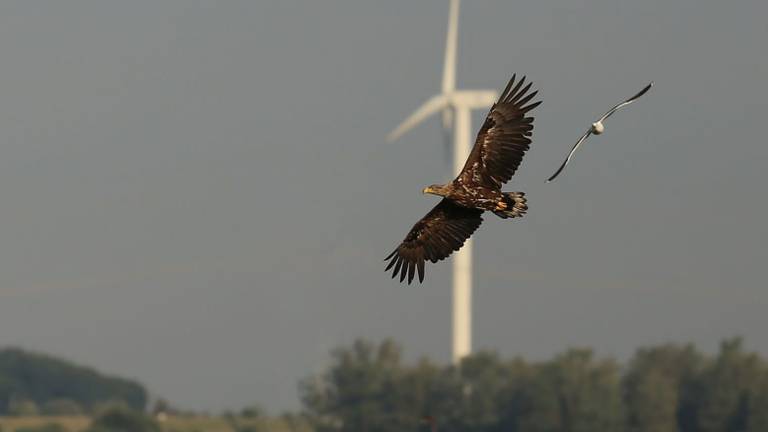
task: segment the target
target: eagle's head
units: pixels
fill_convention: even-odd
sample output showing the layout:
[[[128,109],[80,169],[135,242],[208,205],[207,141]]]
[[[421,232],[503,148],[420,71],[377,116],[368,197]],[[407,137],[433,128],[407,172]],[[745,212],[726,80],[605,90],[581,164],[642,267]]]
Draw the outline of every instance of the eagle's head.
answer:
[[[425,194],[431,194],[440,196],[444,197],[449,194],[449,185],[434,184],[424,188],[422,192]]]

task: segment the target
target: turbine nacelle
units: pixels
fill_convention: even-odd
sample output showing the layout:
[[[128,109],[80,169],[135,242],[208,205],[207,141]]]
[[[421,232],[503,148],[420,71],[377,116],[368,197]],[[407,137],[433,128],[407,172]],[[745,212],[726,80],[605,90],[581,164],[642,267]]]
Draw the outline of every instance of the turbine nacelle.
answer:
[[[448,95],[449,104],[456,108],[478,109],[482,108],[486,108],[493,105],[496,101],[498,97],[498,93],[494,90],[463,90],[461,91],[455,91]]]

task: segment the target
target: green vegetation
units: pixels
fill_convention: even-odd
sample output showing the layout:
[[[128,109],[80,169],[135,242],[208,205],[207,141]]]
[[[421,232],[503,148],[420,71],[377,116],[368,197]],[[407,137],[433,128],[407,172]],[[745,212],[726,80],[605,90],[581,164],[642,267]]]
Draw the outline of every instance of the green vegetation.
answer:
[[[142,413],[123,407],[115,407],[110,409],[106,409],[94,418],[91,427],[85,432],[162,432],[159,424],[152,418]]]
[[[83,414],[83,408],[76,402],[70,399],[62,398],[56,398],[48,401],[44,403],[41,409],[42,414],[48,416],[71,416]]]
[[[15,432],[68,432],[66,428],[60,424],[54,423],[47,423],[41,426],[24,427],[16,429],[15,428]]]
[[[295,416],[263,418],[257,419],[215,416],[170,416],[163,421],[155,421],[140,413],[133,412],[118,422],[124,425],[130,422],[134,422],[141,427],[152,428],[159,425],[161,432],[236,432],[255,431],[278,432],[312,432],[305,420]],[[37,417],[0,417],[0,432],[88,432],[103,431],[105,426],[110,425],[114,426],[113,419],[107,420],[103,418],[97,422],[86,416],[54,417],[35,416]],[[157,430],[155,429],[138,429],[137,432],[144,430]]]
[[[324,374],[303,380],[300,386],[304,412],[270,416],[258,403],[217,417],[183,412],[164,399],[156,400],[149,415],[144,409],[146,394],[141,386],[129,381],[104,377],[93,371],[51,358],[16,350],[0,350],[0,391],[6,415],[0,417],[1,432],[381,432],[400,431],[429,432],[430,426],[422,420],[428,416],[435,418],[441,432],[768,432],[768,361],[755,353],[747,351],[739,339],[725,340],[716,355],[703,354],[693,347],[670,344],[640,349],[624,366],[609,358],[600,358],[588,349],[570,349],[545,361],[532,362],[521,358],[506,359],[493,352],[480,352],[465,359],[459,367],[436,364],[427,359],[405,364],[400,347],[390,340],[378,344],[362,341],[333,351],[331,367]]]
[[[0,349],[0,414],[28,416],[37,414],[42,408],[43,413],[73,414],[84,409],[91,409],[97,404],[109,400],[122,401],[132,408],[138,410],[144,410],[147,400],[147,393],[143,386],[137,382],[120,378],[104,376],[92,369],[83,367],[60,359],[17,349]]]
[[[83,416],[64,416],[48,417],[37,416],[33,417],[0,417],[0,432],[32,431],[39,430],[53,424],[57,425],[62,431],[71,432],[77,432],[85,430],[90,423],[90,418]]]
[[[506,360],[493,353],[478,353],[464,360],[459,367],[441,366],[424,359],[411,366],[403,363],[399,346],[389,340],[377,345],[361,341],[333,353],[333,365],[322,376],[306,379],[301,386],[303,405],[314,429],[319,432],[374,432],[427,430],[420,420],[429,415],[436,418],[441,432],[761,432],[768,431],[768,362],[756,354],[745,351],[739,339],[724,341],[717,356],[704,355],[691,346],[665,345],[639,350],[623,370],[614,360],[596,358],[590,349],[572,349],[544,362],[529,362],[519,358]]]

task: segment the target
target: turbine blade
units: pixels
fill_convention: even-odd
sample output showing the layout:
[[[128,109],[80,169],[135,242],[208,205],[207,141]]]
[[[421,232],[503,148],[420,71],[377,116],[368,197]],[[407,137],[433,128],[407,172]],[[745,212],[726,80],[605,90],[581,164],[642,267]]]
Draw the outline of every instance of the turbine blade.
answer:
[[[387,136],[387,140],[391,142],[397,139],[430,115],[448,106],[448,98],[443,95],[437,95],[430,99],[420,107]]]
[[[446,45],[442,85],[442,91],[445,95],[455,90],[455,79],[457,56],[458,18],[459,12],[459,0],[451,0],[449,15],[449,20],[446,41]]]

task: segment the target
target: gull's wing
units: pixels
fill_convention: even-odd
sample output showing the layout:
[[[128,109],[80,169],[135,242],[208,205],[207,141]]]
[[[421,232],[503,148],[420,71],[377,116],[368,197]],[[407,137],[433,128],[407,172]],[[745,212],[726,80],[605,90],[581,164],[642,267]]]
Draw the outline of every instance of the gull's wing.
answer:
[[[597,121],[601,122],[609,117],[619,109],[630,104],[643,95],[655,84],[651,82],[644,88],[639,92],[625,101],[618,104],[612,108],[604,115]]]
[[[582,136],[578,141],[572,148],[567,157],[558,169],[546,182],[550,182],[556,178],[561,172],[569,162],[572,156],[580,145],[592,134],[592,128],[590,127]]]
[[[595,123],[601,123],[618,110],[630,104],[643,95],[655,84],[651,82],[638,93],[626,100],[618,104],[612,108]],[[546,182],[550,182],[558,176],[569,162],[572,156],[580,145],[591,135],[593,131],[592,127],[590,127],[572,148],[565,160],[558,169]]]

